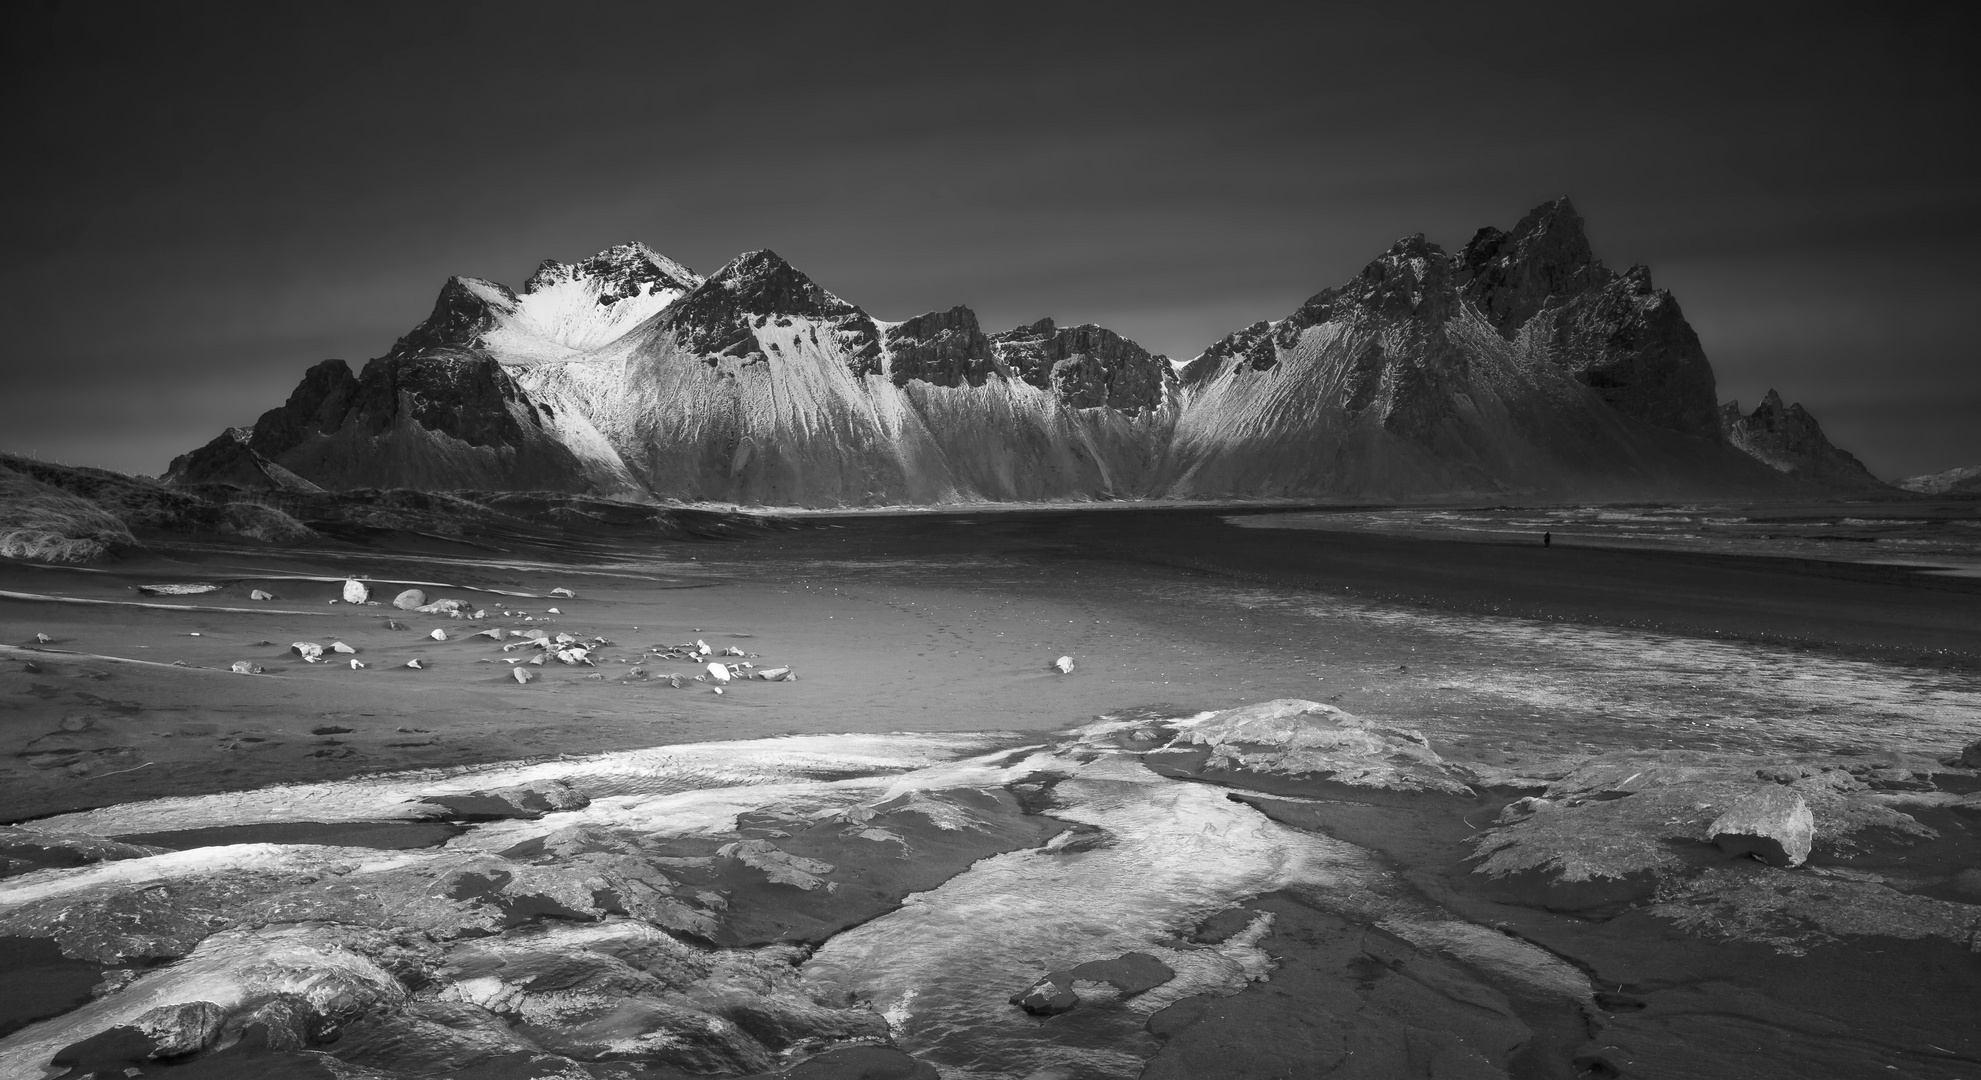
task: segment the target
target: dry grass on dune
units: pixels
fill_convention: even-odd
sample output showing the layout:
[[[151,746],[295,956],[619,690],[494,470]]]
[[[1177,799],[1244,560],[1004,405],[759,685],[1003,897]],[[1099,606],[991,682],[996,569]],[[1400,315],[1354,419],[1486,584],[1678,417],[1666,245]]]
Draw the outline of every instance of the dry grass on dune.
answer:
[[[39,482],[11,469],[0,465],[0,557],[52,562],[85,562],[100,558],[116,545],[136,545],[136,540],[124,523],[93,502]]]

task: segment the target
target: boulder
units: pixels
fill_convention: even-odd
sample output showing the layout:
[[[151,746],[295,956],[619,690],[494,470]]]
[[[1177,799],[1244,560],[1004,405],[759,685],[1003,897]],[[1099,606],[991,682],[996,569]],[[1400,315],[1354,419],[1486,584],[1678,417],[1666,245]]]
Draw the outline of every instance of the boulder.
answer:
[[[426,604],[426,596],[422,590],[416,589],[408,589],[397,595],[392,602],[393,606],[401,610],[415,610]]]
[[[1741,796],[1707,827],[1708,838],[1727,853],[1735,855],[1750,854],[1771,865],[1785,867],[1799,866],[1808,858],[1815,832],[1814,817],[1805,799],[1787,787],[1770,785]]]
[[[561,587],[551,589],[549,595],[555,597],[574,598],[575,594],[571,590]]]
[[[247,661],[236,661],[229,667],[232,672],[240,674],[261,674],[264,668]]]
[[[418,613],[429,614],[443,614],[457,617],[464,607],[463,602],[452,599],[442,599],[418,605],[412,609]]]
[[[1069,985],[1062,985],[1045,977],[1024,992],[1012,996],[1009,1001],[1033,1015],[1050,1016],[1069,1011],[1078,1005],[1079,999]]]
[[[1057,658],[1050,666],[1052,670],[1055,670],[1061,674],[1069,674],[1073,670],[1075,665],[1073,659],[1069,656],[1062,656]]]
[[[296,642],[291,645],[291,650],[308,662],[314,663],[321,660],[324,650],[322,646],[311,642]]]
[[[535,678],[535,674],[524,667],[513,667],[511,673],[517,683],[526,685]]]
[[[418,670],[423,670],[424,666],[420,659],[415,658],[407,662],[404,666],[411,669]]]
[[[357,604],[364,603],[369,600],[369,587],[356,579],[347,579],[342,586],[342,598],[345,602]]]
[[[722,663],[712,662],[707,665],[707,676],[718,684],[726,684],[731,681],[732,676],[728,668]]]
[[[204,1000],[156,1007],[131,1020],[131,1026],[144,1033],[154,1045],[151,1057],[171,1057],[194,1053],[209,1046],[219,1034],[228,1014],[223,1007],[213,1002]]]
[[[253,589],[250,594],[250,599],[257,601],[266,601],[275,599],[272,593],[259,589]]]
[[[352,670],[363,670],[366,666],[363,662],[354,658],[349,661]]]
[[[436,628],[428,635],[433,641],[442,642],[449,640],[444,629]]]
[[[333,641],[328,647],[328,651],[347,655],[354,654],[358,651],[353,647],[340,641]]]

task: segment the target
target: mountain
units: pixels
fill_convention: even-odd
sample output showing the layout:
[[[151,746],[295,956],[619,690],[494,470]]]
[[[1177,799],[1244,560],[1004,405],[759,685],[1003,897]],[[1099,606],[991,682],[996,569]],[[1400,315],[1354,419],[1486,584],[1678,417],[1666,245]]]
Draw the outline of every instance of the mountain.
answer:
[[[1099,325],[1063,327],[1048,319],[992,334],[962,305],[889,323],[832,294],[771,251],[746,252],[707,278],[634,242],[573,264],[545,262],[519,291],[470,277],[448,280],[428,317],[357,374],[337,359],[312,367],[286,404],[172,462],[169,481],[297,490],[372,487],[546,491],[628,498],[823,506],[1146,497],[1420,499],[1465,498],[1603,499],[1806,494],[1859,482],[1834,454],[1784,471],[1723,428],[1711,365],[1674,299],[1639,266],[1618,274],[1596,261],[1576,210],[1563,198],[1534,209],[1508,232],[1486,227],[1453,254],[1417,235],[1401,240],[1348,283],[1322,291],[1283,319],[1246,326],[1180,366]]]
[[[1890,486],[1877,479],[1857,458],[1829,442],[1815,419],[1800,403],[1785,406],[1777,391],[1770,389],[1759,406],[1750,414],[1743,414],[1737,401],[1729,401],[1720,408],[1720,425],[1730,443],[1763,463],[1787,475],[1834,490],[1890,491]]]
[[[1981,495],[1981,464],[1948,470],[1940,473],[1915,476],[1902,479],[1896,482],[1895,486],[1913,492],[1932,495]]]
[[[1683,492],[1733,494],[1778,486],[1725,442],[1719,428],[1713,372],[1672,295],[1655,287],[1643,266],[1616,274],[1595,260],[1573,205],[1563,198],[1536,208],[1508,232],[1485,227],[1455,254],[1419,236],[1405,238],[1343,285],[1321,291],[1282,320],[1254,324],[1212,345],[1182,373],[1186,399],[1163,485],[1168,494],[1206,496],[1303,496],[1323,493],[1375,500],[1516,494],[1580,498],[1655,497]]]

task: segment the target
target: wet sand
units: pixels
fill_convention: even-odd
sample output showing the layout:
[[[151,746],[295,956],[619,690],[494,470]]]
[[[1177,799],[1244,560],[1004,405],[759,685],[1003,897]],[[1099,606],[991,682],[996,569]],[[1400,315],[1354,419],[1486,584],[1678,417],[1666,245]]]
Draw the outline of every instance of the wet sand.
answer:
[[[1974,704],[1981,659],[1981,583],[1892,567],[1762,558],[1237,528],[1214,511],[1107,510],[802,518],[743,540],[669,543],[558,562],[496,559],[476,550],[297,552],[187,548],[91,571],[0,566],[0,590],[151,605],[78,605],[0,598],[0,644],[44,651],[0,657],[0,821],[146,798],[352,775],[793,732],[1051,730],[1131,707],[1161,705],[1189,712],[1278,697],[1305,697],[1420,727],[1477,755],[1534,753],[1547,745],[1838,745],[1911,738],[1922,753],[1947,750]],[[640,659],[642,646],[699,640],[796,670],[797,683],[740,682],[722,695],[630,674],[694,676],[698,664]],[[549,664],[529,687],[513,683],[496,643],[465,635],[496,625],[609,638],[596,669]],[[480,622],[331,603],[338,584],[282,577],[350,575],[462,585],[425,590],[486,608]],[[290,642],[355,645],[366,668],[301,662]],[[192,580],[222,583],[220,592],[185,598],[140,596],[136,585]],[[1063,653],[1079,665],[1070,677],[1046,670]],[[227,672],[240,659],[263,666],[260,678]],[[120,665],[64,652],[150,661]]]

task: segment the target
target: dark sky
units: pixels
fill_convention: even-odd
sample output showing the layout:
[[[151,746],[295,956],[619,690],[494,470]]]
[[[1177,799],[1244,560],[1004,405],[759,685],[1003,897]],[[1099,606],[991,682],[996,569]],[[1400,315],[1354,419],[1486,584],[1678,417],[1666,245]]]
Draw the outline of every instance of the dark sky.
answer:
[[[1648,4],[741,4],[39,5],[15,1],[5,17],[4,317],[10,329],[0,392],[0,449],[143,472],[280,402],[306,365],[330,355],[362,362],[422,318],[450,273],[520,284],[542,258],[574,259],[637,238],[705,273],[746,249],[773,247],[826,287],[885,319],[968,302],[993,329],[1040,317],[1101,322],[1176,358],[1349,276],[1398,236],[1421,231],[1450,248],[1558,193],[1574,198],[1608,264],[1648,263],[1700,331],[1726,397],[1751,405],[1771,385],[1812,408],[1832,436],[1886,478],[1981,462],[1981,147],[1972,5]]]

